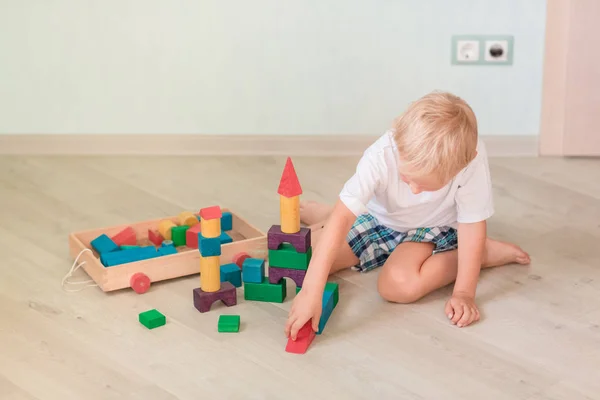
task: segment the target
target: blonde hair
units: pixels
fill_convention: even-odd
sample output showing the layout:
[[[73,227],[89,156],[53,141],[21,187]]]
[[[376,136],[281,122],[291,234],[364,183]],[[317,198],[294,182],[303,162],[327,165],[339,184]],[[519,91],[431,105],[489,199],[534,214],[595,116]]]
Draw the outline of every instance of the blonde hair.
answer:
[[[474,113],[470,106],[462,99],[452,94],[445,92],[432,92],[413,102],[403,114],[394,123],[394,140],[397,146],[401,161],[401,173],[409,171],[413,174],[423,175],[434,174],[441,180],[445,182],[449,180],[467,165],[476,155],[476,150],[478,137],[477,121]]]

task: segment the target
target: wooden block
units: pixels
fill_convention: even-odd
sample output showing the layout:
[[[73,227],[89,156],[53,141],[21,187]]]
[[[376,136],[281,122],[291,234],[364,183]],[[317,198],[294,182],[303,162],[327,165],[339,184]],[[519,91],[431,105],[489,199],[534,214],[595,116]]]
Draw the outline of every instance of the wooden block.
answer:
[[[166,317],[156,309],[152,309],[145,312],[140,313],[138,318],[140,323],[149,329],[153,329],[166,324]]]
[[[218,323],[218,332],[239,332],[240,322],[240,315],[220,315]]]
[[[286,297],[287,288],[284,279],[282,282],[275,284],[270,284],[267,278],[263,278],[262,283],[244,283],[244,299],[250,301],[258,301],[279,303],[283,303]]]
[[[219,235],[220,243],[223,244],[229,243],[233,242],[233,240],[226,232],[221,232],[220,237]]]
[[[218,238],[221,234],[221,230],[220,219],[213,219],[209,220],[201,219],[201,223],[200,221],[202,235],[207,238]]]
[[[321,316],[319,322],[319,326],[317,334],[321,334],[323,331],[328,320],[332,313],[334,308],[333,295],[333,291],[329,291],[325,290],[322,299],[322,311]]]
[[[294,166],[290,157],[288,157],[281,177],[280,182],[278,189],[278,193],[283,196],[288,197],[294,197],[298,196],[302,194],[302,189],[297,176]]]
[[[190,248],[198,248],[198,245],[199,235],[201,231],[200,228],[201,227],[199,223],[194,226],[190,227],[186,232],[186,246]]]
[[[250,258],[246,258],[243,263],[242,270],[243,283],[261,283],[265,275],[265,261],[262,259]]]
[[[292,269],[287,268],[273,267],[269,266],[269,276],[268,278],[270,283],[277,283],[284,280],[282,278],[288,278],[294,281],[297,287],[302,287],[303,281],[306,274],[306,270]]]
[[[311,246],[311,231],[309,228],[303,227],[296,233],[284,233],[281,229],[281,225],[272,225],[268,232],[268,249],[277,250],[282,243],[287,243],[292,245],[298,253],[306,253]]]
[[[306,353],[307,349],[311,344],[316,335],[312,327],[312,321],[310,320],[298,331],[296,340],[294,342],[290,337],[285,349],[286,352],[297,354],[302,354]]]
[[[202,291],[207,292],[217,292],[221,288],[220,275],[220,260],[218,256],[208,257],[204,257],[200,256],[200,273],[201,287]]]
[[[188,227],[192,227],[200,223],[199,222],[199,221],[194,213],[189,211],[183,211],[185,212],[181,212],[178,216],[178,219],[179,225],[187,225]]]
[[[201,232],[199,235],[199,250],[202,257],[206,257],[221,256],[221,244],[220,237],[216,237],[210,238],[204,237]]]
[[[136,234],[132,227],[128,227],[123,230],[112,237],[113,242],[119,246],[126,245],[137,245],[137,241]]]
[[[243,267],[243,263],[245,259],[250,258],[250,254],[249,256],[246,252],[242,252],[235,254],[232,259],[232,260],[241,270]]]
[[[237,294],[236,289],[230,282],[224,282],[219,290],[214,292],[206,292],[199,288],[193,289],[193,299],[195,308],[202,313],[210,311],[212,304],[220,299],[227,307],[233,306],[237,304]]]
[[[170,220],[163,220],[159,222],[158,229],[159,232],[162,237],[167,240],[172,240],[171,232],[171,228],[176,227],[175,223]]]
[[[220,266],[220,281],[223,282],[228,281],[236,287],[242,287],[242,282],[241,271],[237,265],[233,263],[228,263],[230,264],[225,264]]]
[[[172,241],[176,247],[179,246],[185,246],[186,244],[186,233],[190,226],[184,225],[180,226],[176,226],[171,228]]]
[[[304,270],[308,269],[312,255],[312,248],[309,248],[306,253],[298,253],[292,245],[284,242],[277,250],[268,250],[269,260],[269,265],[273,267],[278,267],[294,269],[300,269]]]
[[[283,233],[296,233],[300,231],[299,199],[299,196],[289,198],[284,196],[280,196],[280,223],[281,229]]]
[[[111,252],[119,251],[119,246],[109,237],[105,234],[102,234],[90,242],[90,244],[100,255]]]
[[[164,239],[160,234],[159,232],[151,229],[148,229],[148,237],[149,241],[153,243],[156,246],[160,246],[162,243]]]
[[[221,220],[221,227],[222,231],[228,231],[233,229],[233,226],[232,213],[228,211],[222,213]]]
[[[339,298],[339,284],[336,282],[327,282],[325,287],[325,291],[329,291],[333,292],[333,305],[334,309],[337,306]]]
[[[222,212],[220,207],[218,206],[209,206],[211,207],[202,208],[199,213],[201,219],[206,220],[220,219],[222,216]]]
[[[178,253],[174,245],[162,245],[156,249],[159,256],[164,256]]]
[[[100,258],[101,262],[105,267],[109,267],[142,260],[150,259],[159,256],[159,254],[154,246],[148,246],[133,249],[114,251],[116,252],[103,253]]]

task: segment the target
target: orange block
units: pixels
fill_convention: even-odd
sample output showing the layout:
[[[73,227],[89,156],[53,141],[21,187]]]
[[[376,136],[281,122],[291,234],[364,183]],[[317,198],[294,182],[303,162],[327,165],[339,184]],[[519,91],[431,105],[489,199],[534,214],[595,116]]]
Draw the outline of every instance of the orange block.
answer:
[[[188,227],[192,227],[199,223],[199,222],[195,214],[189,211],[185,211],[180,213],[178,217],[179,223],[180,226],[187,225]]]
[[[214,219],[207,219],[201,218],[200,224],[201,226],[201,230],[203,237],[208,238],[215,238],[221,236],[221,222],[220,218]]]
[[[204,257],[200,256],[200,277],[201,281],[200,288],[205,292],[217,292],[220,288],[220,256]]]
[[[173,221],[169,220],[163,220],[159,223],[158,230],[159,232],[162,237],[167,240],[172,240],[171,229],[171,228],[176,226],[176,225]]]
[[[284,233],[298,233],[300,229],[299,200],[300,196],[288,197],[280,195],[280,219],[281,231]]]

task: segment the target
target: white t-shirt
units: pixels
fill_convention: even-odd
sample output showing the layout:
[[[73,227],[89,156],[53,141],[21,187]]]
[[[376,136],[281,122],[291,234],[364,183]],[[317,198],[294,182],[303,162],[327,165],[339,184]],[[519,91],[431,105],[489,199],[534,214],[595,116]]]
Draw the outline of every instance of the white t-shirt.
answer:
[[[341,200],[356,216],[369,212],[382,224],[394,230],[403,232],[417,228],[449,226],[456,228],[459,223],[471,223],[486,220],[494,213],[491,181],[486,151],[483,142],[479,139],[477,147],[477,156],[446,185],[438,191],[413,194],[408,184],[401,179],[399,173],[399,155],[390,130],[374,142],[364,153],[358,164],[355,174],[346,182],[339,196]]]

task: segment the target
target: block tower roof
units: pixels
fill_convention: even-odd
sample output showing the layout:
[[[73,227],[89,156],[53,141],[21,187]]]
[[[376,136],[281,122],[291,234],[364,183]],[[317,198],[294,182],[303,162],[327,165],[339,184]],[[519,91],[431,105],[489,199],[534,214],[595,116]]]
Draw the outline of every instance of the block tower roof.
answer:
[[[302,189],[300,184],[294,167],[290,157],[288,157],[281,178],[278,190],[278,194],[289,198],[301,195],[302,193]]]

